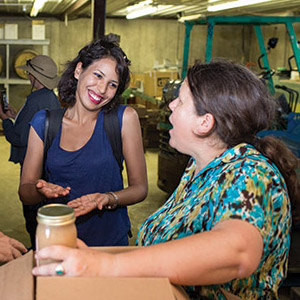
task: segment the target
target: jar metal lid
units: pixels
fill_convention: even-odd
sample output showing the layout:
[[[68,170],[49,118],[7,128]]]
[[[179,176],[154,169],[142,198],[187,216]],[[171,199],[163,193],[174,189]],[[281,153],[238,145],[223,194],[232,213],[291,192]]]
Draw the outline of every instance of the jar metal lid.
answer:
[[[49,204],[39,208],[37,214],[37,220],[42,223],[52,225],[62,225],[71,223],[75,221],[75,217],[74,210],[73,208],[63,204]]]

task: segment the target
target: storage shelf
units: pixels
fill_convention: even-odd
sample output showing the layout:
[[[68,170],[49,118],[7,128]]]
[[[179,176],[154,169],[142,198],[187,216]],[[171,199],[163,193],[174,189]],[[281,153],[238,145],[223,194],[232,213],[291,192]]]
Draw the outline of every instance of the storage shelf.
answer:
[[[48,45],[50,44],[50,40],[49,39],[41,40],[23,39],[10,40],[8,39],[0,39],[0,44],[5,45]]]
[[[21,85],[26,85],[30,84],[30,81],[25,79],[18,78],[14,78],[10,77],[10,47],[12,47],[16,45],[37,45],[42,46],[42,54],[44,55],[48,55],[48,49],[50,44],[50,40],[48,39],[43,40],[23,39],[0,39],[0,46],[5,46],[6,57],[6,61],[5,65],[6,69],[4,78],[0,78],[0,84],[4,84],[7,94],[7,100],[9,103],[10,94],[9,96],[9,91],[10,85],[18,84]]]
[[[5,78],[0,78],[0,84],[30,84],[30,81],[29,80],[14,78],[7,79]]]

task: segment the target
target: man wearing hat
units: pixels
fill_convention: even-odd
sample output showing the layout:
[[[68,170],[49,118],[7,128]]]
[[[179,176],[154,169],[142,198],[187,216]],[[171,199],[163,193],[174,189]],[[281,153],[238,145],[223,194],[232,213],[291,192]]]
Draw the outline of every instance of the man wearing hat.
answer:
[[[59,79],[57,72],[57,67],[54,61],[49,56],[41,55],[37,55],[37,56],[27,61],[25,65],[18,67],[25,70],[27,73],[32,86],[32,92],[26,99],[25,103],[17,115],[12,107],[8,105],[8,109],[5,113],[0,105],[0,117],[2,120],[2,125],[6,139],[11,145],[11,151],[9,161],[16,163],[20,163],[22,171],[22,165],[25,157],[30,126],[29,124],[35,113],[43,109],[48,109],[50,110],[60,108],[60,103],[53,90],[57,86]],[[32,232],[30,222],[32,221],[32,217],[29,206],[23,206],[23,211],[26,222],[26,228],[30,235],[32,244],[34,244],[34,238],[35,232]]]

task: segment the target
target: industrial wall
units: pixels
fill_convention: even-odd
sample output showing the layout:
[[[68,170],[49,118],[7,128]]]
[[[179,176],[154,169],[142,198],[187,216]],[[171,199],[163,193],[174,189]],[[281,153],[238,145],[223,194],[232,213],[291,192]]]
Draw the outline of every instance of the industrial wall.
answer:
[[[132,62],[131,71],[135,73],[139,73],[150,70],[155,66],[167,64],[172,66],[177,65],[181,68],[183,53],[185,26],[175,20],[161,20],[139,19],[135,20],[115,19],[107,19],[106,24],[106,33],[114,33],[121,36],[121,46]],[[57,63],[60,74],[63,70],[65,63],[76,55],[79,49],[92,39],[92,28],[91,19],[84,19],[70,20],[66,23],[60,20],[52,18],[44,19],[46,31],[46,38],[50,39],[49,54]],[[213,49],[212,56],[226,57],[244,63],[250,63],[253,69],[257,69],[257,59],[260,54],[253,26],[226,25],[226,26],[217,25],[214,30]],[[266,45],[269,38],[275,36],[279,38],[278,45],[269,53],[269,60],[271,68],[287,67],[287,59],[292,53],[285,25],[270,25],[261,27]],[[203,25],[198,25],[193,27],[191,34],[189,65],[196,60],[204,61],[205,57],[206,34],[207,26]],[[15,85],[10,87],[10,102],[18,110],[24,102],[26,95],[30,93],[30,85]],[[10,18],[6,20],[2,18],[0,23],[18,23],[18,39],[31,39],[31,20],[24,18]],[[16,55],[25,48],[32,48],[41,54],[41,46],[16,46],[11,48],[10,53],[11,58],[10,68],[13,69],[13,61]],[[0,54],[5,61],[5,46],[1,45]],[[300,36],[300,24],[295,24],[296,35]],[[1,78],[5,73],[5,62],[1,71]]]

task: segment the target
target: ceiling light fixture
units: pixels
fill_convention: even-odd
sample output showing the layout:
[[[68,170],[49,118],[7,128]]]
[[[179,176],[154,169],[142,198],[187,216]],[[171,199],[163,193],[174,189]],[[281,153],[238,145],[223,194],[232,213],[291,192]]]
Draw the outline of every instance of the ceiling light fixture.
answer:
[[[272,0],[239,0],[235,1],[232,1],[220,4],[212,5],[211,5],[207,7],[207,11],[212,12],[229,9],[245,6],[247,6],[260,3],[271,1]]]
[[[34,0],[34,1],[30,14],[31,17],[36,17],[38,13],[42,8],[47,1],[48,0]]]
[[[186,21],[190,21],[199,19],[202,18],[206,17],[202,14],[197,14],[193,15],[183,16],[178,19],[179,22],[184,23]]]
[[[132,12],[126,15],[126,19],[132,19],[140,17],[151,14],[157,11],[157,7],[153,6],[148,6],[143,8]]]
[[[171,7],[173,6],[171,5],[154,5],[152,0],[146,0],[134,5],[127,7],[127,12],[126,19],[132,19],[137,18],[155,13],[162,11]]]

